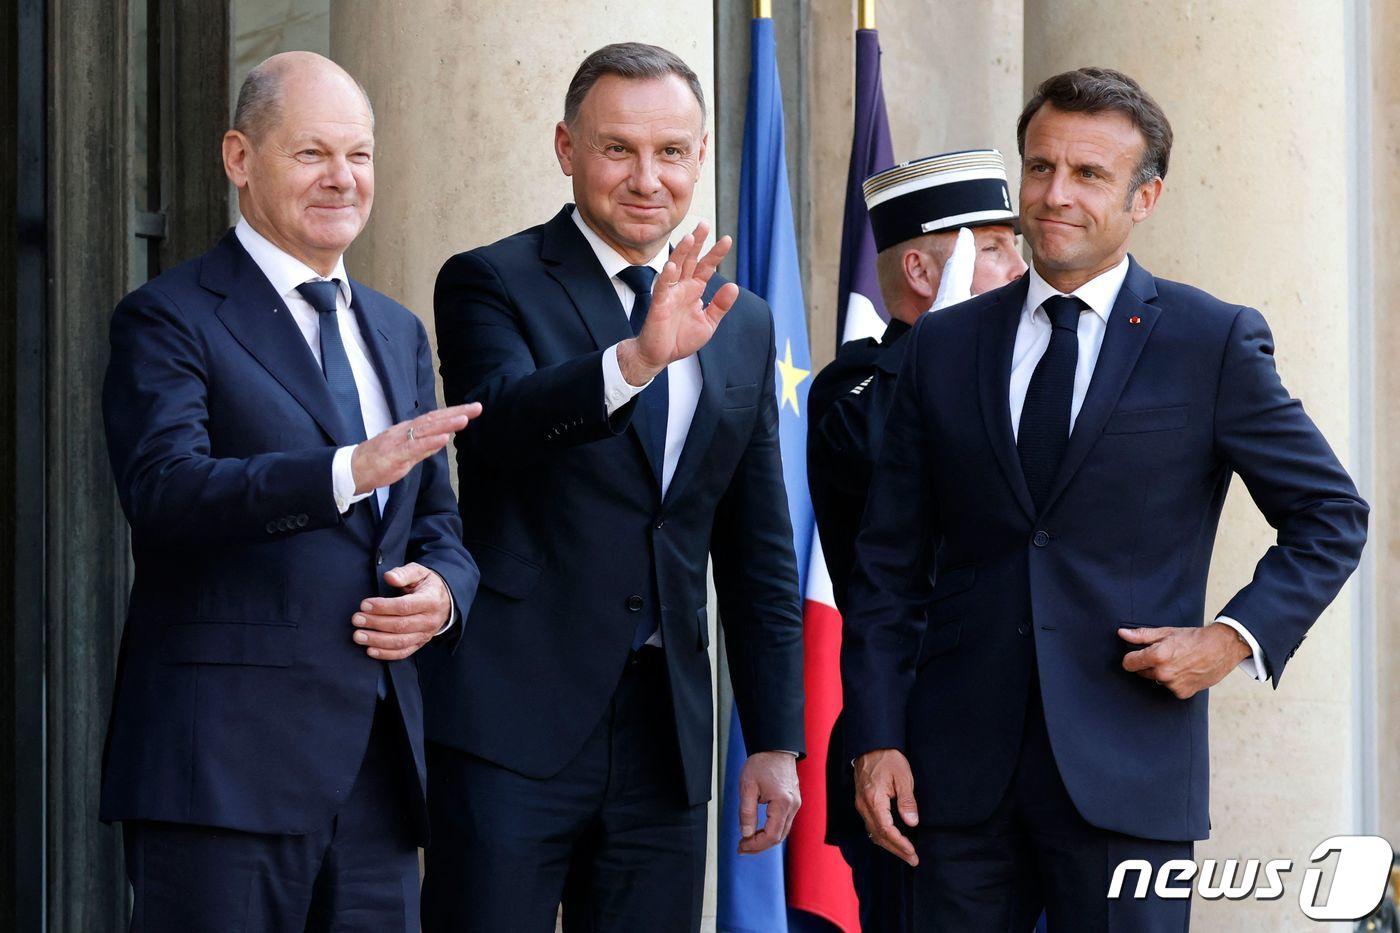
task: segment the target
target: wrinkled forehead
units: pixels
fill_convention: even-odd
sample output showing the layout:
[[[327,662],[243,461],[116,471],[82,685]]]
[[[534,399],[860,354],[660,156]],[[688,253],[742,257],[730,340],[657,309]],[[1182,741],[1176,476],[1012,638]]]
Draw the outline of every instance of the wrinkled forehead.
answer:
[[[655,78],[631,79],[608,74],[596,82],[585,97],[579,110],[579,117],[596,129],[646,128],[650,132],[662,129],[674,132],[687,132],[696,137],[704,132],[704,120],[702,108],[687,83],[678,74]]]

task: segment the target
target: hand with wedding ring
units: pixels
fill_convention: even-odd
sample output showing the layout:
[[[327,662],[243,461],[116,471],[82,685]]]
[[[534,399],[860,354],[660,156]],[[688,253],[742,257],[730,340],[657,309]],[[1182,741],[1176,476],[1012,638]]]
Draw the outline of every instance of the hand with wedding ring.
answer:
[[[479,402],[431,411],[407,422],[402,422],[357,445],[351,457],[351,468],[357,495],[396,483],[420,462],[443,449],[455,433],[466,427],[470,420],[480,416],[483,407]]]

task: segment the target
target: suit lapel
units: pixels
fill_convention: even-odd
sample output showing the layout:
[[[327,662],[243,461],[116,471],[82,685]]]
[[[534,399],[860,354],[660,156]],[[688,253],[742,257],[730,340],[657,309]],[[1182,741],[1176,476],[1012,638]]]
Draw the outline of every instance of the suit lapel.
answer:
[[[668,487],[664,501],[668,503],[680,494],[695,474],[709,447],[720,413],[724,388],[727,383],[725,363],[726,355],[718,343],[724,338],[718,329],[710,340],[697,354],[701,375],[701,389],[697,404],[675,472]],[[715,275],[707,285],[702,301],[708,303],[724,282]]]
[[[410,399],[414,399],[414,390],[408,379],[409,363],[403,359],[404,348],[399,347],[388,335],[389,328],[379,304],[379,298],[366,287],[351,279],[352,308],[369,352],[370,360],[379,378],[394,424],[412,418],[414,413],[408,406]],[[387,529],[402,501],[402,488],[407,476],[391,486],[380,523],[380,529]]]
[[[218,316],[233,336],[307,411],[330,440],[339,447],[346,443],[345,429],[323,373],[285,303],[230,231],[201,266],[201,284],[226,298],[217,309]]]
[[[546,225],[541,239],[541,257],[549,274],[568,295],[589,333],[596,349],[603,349],[634,336],[614,286],[572,218],[573,205],[568,204]],[[649,419],[646,411],[637,405],[629,425],[629,431],[656,478],[662,476],[662,465],[654,462],[649,446],[643,440],[649,428]]]
[[[1026,515],[1034,522],[1036,513],[1019,460],[1010,418],[1009,383],[1016,333],[1028,289],[1028,279],[1023,276],[1019,281],[1003,289],[998,302],[980,315],[978,335],[978,375],[981,411],[989,440],[1009,486]]]
[[[1046,513],[1052,508],[1100,435],[1118,401],[1160,314],[1160,309],[1155,305],[1156,291],[1152,276],[1130,258],[1129,269],[1109,317],[1103,342],[1085,398],[1045,505]]]

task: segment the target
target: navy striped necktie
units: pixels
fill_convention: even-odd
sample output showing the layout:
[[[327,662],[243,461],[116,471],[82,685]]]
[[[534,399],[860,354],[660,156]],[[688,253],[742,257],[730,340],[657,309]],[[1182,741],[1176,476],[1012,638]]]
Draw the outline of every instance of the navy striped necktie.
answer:
[[[1023,471],[1037,513],[1043,511],[1069,439],[1071,424],[1071,411],[1078,357],[1077,327],[1081,312],[1089,306],[1075,296],[1053,296],[1042,304],[1052,326],[1050,341],[1032,375],[1023,404],[1017,438],[1017,448]]]

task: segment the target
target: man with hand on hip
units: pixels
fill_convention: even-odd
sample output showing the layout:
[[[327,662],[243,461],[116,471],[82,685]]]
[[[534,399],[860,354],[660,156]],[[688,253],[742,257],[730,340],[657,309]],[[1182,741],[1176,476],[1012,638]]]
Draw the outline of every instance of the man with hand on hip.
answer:
[[[1107,899],[1107,881],[1122,860],[1185,860],[1209,832],[1207,690],[1234,670],[1275,685],[1310,627],[1356,567],[1366,536],[1367,506],[1315,425],[1279,381],[1271,332],[1257,311],[1151,275],[1126,252],[1133,229],[1150,218],[1162,192],[1173,136],[1163,112],[1136,82],[1115,70],[1084,68],[1047,79],[1024,109],[1017,131],[1022,157],[1019,208],[1033,263],[1025,278],[921,320],[910,335],[856,550],[842,658],[849,757],[856,760],[856,803],[871,839],[918,868],[912,873],[915,930],[1028,930],[1043,905],[1050,930],[1181,931],[1189,921],[1189,898]],[[1258,562],[1253,579],[1204,625],[1206,580],[1217,522],[1232,474],[1238,474],[1279,537]]]

